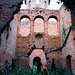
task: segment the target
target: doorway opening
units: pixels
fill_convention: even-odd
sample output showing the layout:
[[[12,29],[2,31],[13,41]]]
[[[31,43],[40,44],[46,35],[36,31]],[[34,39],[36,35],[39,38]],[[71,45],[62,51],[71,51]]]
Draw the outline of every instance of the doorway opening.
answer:
[[[72,72],[71,65],[71,55],[68,55],[66,58],[66,67],[69,74],[73,73]]]
[[[41,70],[42,62],[41,64],[41,59],[39,57],[35,57],[33,60],[33,71],[37,71],[40,72]]]

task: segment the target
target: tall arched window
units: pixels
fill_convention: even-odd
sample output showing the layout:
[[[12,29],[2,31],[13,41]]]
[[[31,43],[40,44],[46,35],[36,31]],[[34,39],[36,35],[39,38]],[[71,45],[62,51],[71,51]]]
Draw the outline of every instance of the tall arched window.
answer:
[[[25,17],[26,18],[23,17],[20,22],[19,33],[20,35],[24,36],[28,36],[30,32],[30,20],[29,19]]]
[[[55,36],[59,34],[58,31],[58,29],[57,24],[58,26],[57,21],[55,18],[49,18],[48,21],[48,35],[50,35]]]
[[[44,23],[43,19],[39,18],[36,18],[34,22],[34,32],[38,33],[39,32],[44,32]]]

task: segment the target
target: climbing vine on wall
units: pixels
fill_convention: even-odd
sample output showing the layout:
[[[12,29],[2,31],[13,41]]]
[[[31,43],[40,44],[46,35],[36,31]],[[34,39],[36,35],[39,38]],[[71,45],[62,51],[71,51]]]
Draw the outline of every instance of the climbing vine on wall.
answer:
[[[73,25],[71,27],[73,31],[75,29],[75,25]]]

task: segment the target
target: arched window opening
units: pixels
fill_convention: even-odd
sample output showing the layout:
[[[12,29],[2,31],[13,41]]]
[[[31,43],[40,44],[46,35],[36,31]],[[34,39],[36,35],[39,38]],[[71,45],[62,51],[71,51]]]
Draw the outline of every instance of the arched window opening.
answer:
[[[57,21],[57,20],[53,18],[50,18],[48,21],[48,23],[55,23],[56,25]]]
[[[58,26],[57,28],[58,24],[58,23],[56,19],[54,18],[49,18],[48,21],[48,35],[50,35],[55,36],[59,34],[58,31]]]
[[[30,21],[28,18],[25,18],[21,19],[21,24],[22,24],[25,25],[23,24],[27,25],[31,22]]]
[[[70,74],[72,73],[71,66],[71,55],[68,55],[66,58],[66,67],[69,75]]]
[[[40,33],[44,32],[44,23],[43,19],[39,18],[36,18],[34,22],[34,32],[38,33],[39,31]]]
[[[41,62],[41,59],[39,57],[35,57],[33,60],[33,71],[39,71],[40,73],[42,64]]]
[[[29,19],[25,17],[26,18],[23,17],[20,22],[20,26],[19,29],[20,27],[19,31],[20,29],[19,34],[23,36],[28,36],[30,32],[30,20]]]

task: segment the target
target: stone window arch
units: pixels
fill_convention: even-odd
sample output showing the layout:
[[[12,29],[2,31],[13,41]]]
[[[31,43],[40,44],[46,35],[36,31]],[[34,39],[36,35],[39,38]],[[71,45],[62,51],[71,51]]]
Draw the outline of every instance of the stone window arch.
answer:
[[[20,35],[23,36],[28,36],[30,33],[30,18],[27,16],[22,16],[20,19],[19,32]]]
[[[53,36],[57,36],[59,34],[58,30],[59,32],[58,24],[58,20],[56,16],[50,16],[48,19],[48,35]]]

